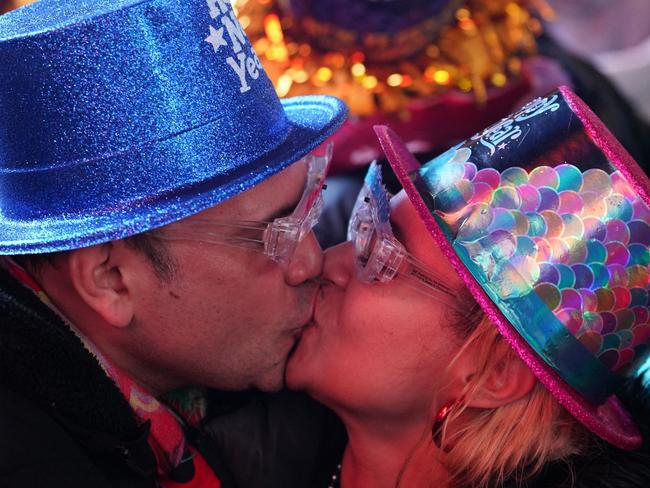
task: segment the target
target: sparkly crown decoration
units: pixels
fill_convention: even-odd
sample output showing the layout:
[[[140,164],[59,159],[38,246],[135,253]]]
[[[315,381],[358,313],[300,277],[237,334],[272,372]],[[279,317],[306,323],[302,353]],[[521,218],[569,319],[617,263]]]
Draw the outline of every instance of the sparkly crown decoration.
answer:
[[[377,213],[376,218],[378,223],[390,225],[389,216],[390,218],[390,196],[382,182],[381,167],[374,161],[370,166],[364,180],[364,191],[367,191],[368,197],[374,199],[374,207]]]
[[[532,5],[541,16],[550,17],[552,12],[543,0],[394,0],[383,2],[363,0],[331,0],[319,2],[304,0],[236,0],[233,4],[280,97],[316,93],[324,93],[338,96],[346,101],[354,114],[365,116],[377,111],[398,112],[413,98],[430,96],[454,88],[473,93],[481,105],[487,101],[487,86],[504,86],[510,77],[517,77],[521,67],[520,57],[535,53],[535,37],[541,30],[541,23],[529,12]]]
[[[564,379],[594,404],[601,404],[615,389],[620,374],[647,353],[650,340],[649,275],[650,253],[650,209],[621,170],[615,167],[586,134],[578,118],[574,117],[562,95],[557,93],[532,101],[521,110],[424,165],[417,177],[416,185],[460,258],[508,320],[546,362],[557,370]]]

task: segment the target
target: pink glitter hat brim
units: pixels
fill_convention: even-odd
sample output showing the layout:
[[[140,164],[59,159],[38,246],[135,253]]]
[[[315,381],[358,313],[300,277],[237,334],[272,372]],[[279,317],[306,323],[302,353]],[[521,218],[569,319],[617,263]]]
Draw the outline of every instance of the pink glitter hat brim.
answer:
[[[599,147],[614,167],[622,173],[638,195],[650,207],[650,180],[646,174],[603,123],[584,102],[567,87],[561,86],[559,90],[569,106],[582,122],[586,132],[597,147]]]
[[[636,425],[627,411],[616,396],[612,395],[604,404],[597,406],[588,402],[578,393],[564,382],[537,354],[510,324],[494,303],[490,299],[459,258],[424,202],[408,174],[419,169],[420,165],[413,155],[409,152],[402,140],[388,126],[375,126],[374,128],[386,156],[400,182],[434,240],[452,265],[479,304],[498,330],[538,379],[551,393],[561,405],[579,421],[595,434],[619,448],[627,450],[638,449],[642,443],[642,438]],[[600,132],[598,137],[607,140],[608,148],[613,148],[605,155],[617,154],[621,151],[625,152],[611,134]],[[629,168],[625,176],[633,175],[629,181],[635,181],[634,162],[627,154]],[[596,130],[601,129],[594,123]]]

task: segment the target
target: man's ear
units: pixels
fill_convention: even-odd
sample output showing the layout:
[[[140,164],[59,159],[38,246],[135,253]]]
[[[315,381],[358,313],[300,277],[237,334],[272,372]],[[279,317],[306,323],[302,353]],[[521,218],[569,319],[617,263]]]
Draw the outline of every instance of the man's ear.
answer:
[[[108,323],[116,327],[127,327],[131,322],[134,310],[131,296],[121,273],[119,263],[114,262],[113,250],[114,243],[110,242],[72,251],[68,258],[68,264],[71,283],[82,300]]]
[[[537,381],[530,369],[516,354],[505,341],[499,341],[495,346],[493,353],[494,360],[492,361],[483,383],[468,402],[468,407],[485,408],[496,408],[518,400],[530,393]]]

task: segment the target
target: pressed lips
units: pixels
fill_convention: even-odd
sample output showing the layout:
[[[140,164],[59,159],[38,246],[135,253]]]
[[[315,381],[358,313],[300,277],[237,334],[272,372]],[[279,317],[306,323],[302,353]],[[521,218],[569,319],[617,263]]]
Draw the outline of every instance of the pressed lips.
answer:
[[[321,294],[321,287],[319,282],[317,287],[316,285],[311,299],[311,303],[309,309],[309,314],[307,318],[302,323],[302,325],[292,330],[292,334],[296,340],[299,340],[302,333],[305,329],[314,324],[314,317],[316,306],[318,299]]]

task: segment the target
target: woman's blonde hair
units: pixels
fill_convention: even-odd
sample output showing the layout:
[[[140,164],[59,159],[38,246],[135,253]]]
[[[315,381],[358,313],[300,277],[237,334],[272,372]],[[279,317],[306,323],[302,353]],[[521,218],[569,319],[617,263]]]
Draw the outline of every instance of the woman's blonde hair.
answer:
[[[453,434],[448,434],[446,426],[455,421],[466,408],[462,403],[449,414],[442,427],[441,446],[447,453],[444,457],[443,463],[451,475],[451,486],[481,488],[499,486],[506,480],[524,480],[539,472],[544,465],[552,461],[562,460],[587,449],[591,435],[561,407],[548,391],[537,381],[531,392],[520,399],[494,409],[485,409],[470,420],[461,422],[460,429],[455,426]],[[483,315],[478,324],[467,338],[456,357],[458,358],[469,351],[475,355],[479,372],[466,387],[462,397],[466,403],[484,385],[489,373],[503,357],[494,354],[495,349],[503,339],[489,319]],[[515,351],[508,347],[508,353],[516,357]]]

